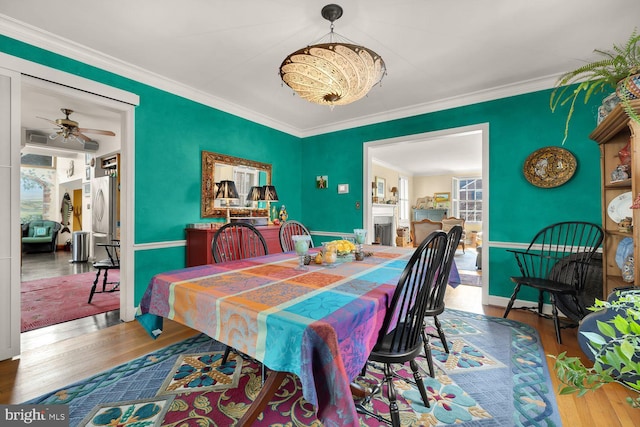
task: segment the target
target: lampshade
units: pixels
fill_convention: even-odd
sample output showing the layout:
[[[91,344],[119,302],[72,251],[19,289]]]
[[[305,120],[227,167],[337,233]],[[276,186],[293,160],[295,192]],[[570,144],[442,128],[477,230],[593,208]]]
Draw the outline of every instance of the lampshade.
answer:
[[[267,201],[279,201],[275,186],[271,185],[264,185],[262,188],[264,192],[262,200]]]
[[[226,200],[239,198],[239,197],[234,181],[228,180],[222,180],[218,185],[218,189],[216,195],[216,199],[226,199]]]
[[[391,191],[391,193],[395,195],[398,191],[397,187],[392,187],[390,191]]]
[[[330,33],[325,37],[329,41],[310,45],[298,50],[287,56],[280,66],[280,73],[282,80],[300,96],[313,103],[332,106],[349,104],[365,96],[373,86],[380,82],[386,72],[386,67],[384,62],[378,54],[367,48],[348,41],[334,41],[334,36],[340,36],[333,32],[334,21],[341,17],[343,10],[339,5],[331,4],[324,7],[321,12],[322,16],[331,22]]]
[[[262,191],[262,187],[256,186],[252,186],[249,191],[248,195],[247,196],[247,201],[258,201],[263,200]]]

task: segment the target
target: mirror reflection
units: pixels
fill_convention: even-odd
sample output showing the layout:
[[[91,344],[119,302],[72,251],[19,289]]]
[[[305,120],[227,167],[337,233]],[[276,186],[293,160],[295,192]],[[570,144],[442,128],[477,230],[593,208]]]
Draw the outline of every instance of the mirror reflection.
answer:
[[[232,213],[238,215],[267,216],[265,202],[253,201],[250,196],[251,188],[271,184],[271,164],[264,163],[211,152],[202,151],[201,217],[224,217],[227,213],[227,207],[231,207]],[[236,191],[233,198],[222,199],[215,195],[218,193],[220,182],[234,182]],[[261,210],[265,210],[264,215],[261,215]]]

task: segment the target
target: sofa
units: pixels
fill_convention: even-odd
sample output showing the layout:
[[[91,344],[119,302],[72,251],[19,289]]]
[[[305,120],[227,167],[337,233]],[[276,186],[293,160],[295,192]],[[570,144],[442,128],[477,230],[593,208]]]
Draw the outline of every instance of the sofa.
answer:
[[[61,224],[57,222],[46,220],[35,220],[28,223],[22,224],[22,252],[55,252],[58,233],[61,228]]]

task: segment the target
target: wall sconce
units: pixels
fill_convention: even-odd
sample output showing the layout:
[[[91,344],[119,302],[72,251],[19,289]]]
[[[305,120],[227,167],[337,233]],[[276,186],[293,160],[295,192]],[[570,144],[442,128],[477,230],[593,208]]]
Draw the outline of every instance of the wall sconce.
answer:
[[[226,202],[226,211],[227,209],[226,223],[230,223],[230,206],[229,201],[232,199],[238,199],[239,197],[234,181],[228,180],[222,180],[218,185],[218,189],[216,195],[216,199],[225,200]]]

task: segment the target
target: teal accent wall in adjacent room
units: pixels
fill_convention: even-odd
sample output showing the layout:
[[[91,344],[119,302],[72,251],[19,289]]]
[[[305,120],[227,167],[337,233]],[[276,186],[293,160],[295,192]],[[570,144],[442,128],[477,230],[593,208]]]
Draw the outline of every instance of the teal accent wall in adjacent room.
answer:
[[[595,126],[596,101],[589,105],[578,105],[571,123],[569,138],[564,145],[577,159],[577,171],[570,181],[559,187],[546,189],[533,186],[525,179],[522,170],[525,159],[535,150],[548,146],[562,146],[566,110],[551,113],[549,106],[550,91],[546,90],[367,126],[306,138],[303,142],[302,202],[304,222],[313,230],[347,232],[363,226],[362,211],[355,208],[355,201],[362,202],[363,144],[367,142],[403,136],[485,123],[489,125],[489,188],[483,195],[489,199],[489,235],[482,238],[486,242],[499,242],[503,245],[528,243],[538,229],[553,223],[568,220],[582,220],[601,224],[600,177],[599,148],[588,136]],[[500,257],[491,258],[488,272],[491,278],[490,295],[509,296],[512,288],[506,272],[514,268]],[[329,175],[329,190],[314,189],[315,175]],[[339,183],[349,183],[351,192],[347,195],[336,194],[335,186]]]
[[[301,159],[300,139],[290,135],[100,69],[0,35],[0,51],[18,57],[137,94],[141,100],[135,111],[135,243],[139,244],[185,240],[185,224],[207,220],[200,217],[201,150],[205,150],[272,164],[273,182],[277,188],[280,201],[277,205],[286,204],[290,217],[295,218],[301,216],[300,187]],[[168,248],[150,251],[137,250],[135,278],[136,304],[154,273],[172,268],[182,268],[185,264],[185,248]],[[122,204],[134,202],[123,199]]]

